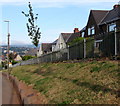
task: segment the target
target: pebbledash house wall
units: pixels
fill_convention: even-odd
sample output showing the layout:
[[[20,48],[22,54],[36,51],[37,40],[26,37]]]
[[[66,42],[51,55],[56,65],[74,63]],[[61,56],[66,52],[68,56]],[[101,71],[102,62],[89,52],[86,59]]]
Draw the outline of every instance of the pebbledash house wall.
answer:
[[[41,56],[43,54],[42,45],[40,45],[39,50],[37,53],[37,57]]]
[[[60,35],[56,44],[54,48],[54,51],[58,51],[58,50],[66,48],[66,43],[63,38],[61,34]]]

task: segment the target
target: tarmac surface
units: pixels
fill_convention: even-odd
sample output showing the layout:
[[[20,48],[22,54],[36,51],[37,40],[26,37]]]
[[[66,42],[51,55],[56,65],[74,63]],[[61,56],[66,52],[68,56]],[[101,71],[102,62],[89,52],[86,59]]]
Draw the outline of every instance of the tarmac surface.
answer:
[[[2,75],[0,77],[2,76],[2,81],[0,83],[2,82],[1,86],[2,84],[2,104],[20,104],[20,100],[18,95],[17,94],[15,89],[12,84],[6,76]]]
[[[47,104],[48,102],[45,96],[41,94],[41,93],[34,89],[33,90],[33,86],[32,85],[28,85],[26,84],[22,81],[17,80],[16,78],[12,76],[12,78],[8,77],[10,78],[7,78],[7,74],[2,74],[4,73],[0,72],[0,105],[3,104],[3,105],[6,104],[4,105],[9,104],[19,104],[21,106],[27,104]],[[17,85],[17,88],[16,88],[14,83],[11,80],[12,79],[14,79]],[[13,85],[14,84],[14,87]]]

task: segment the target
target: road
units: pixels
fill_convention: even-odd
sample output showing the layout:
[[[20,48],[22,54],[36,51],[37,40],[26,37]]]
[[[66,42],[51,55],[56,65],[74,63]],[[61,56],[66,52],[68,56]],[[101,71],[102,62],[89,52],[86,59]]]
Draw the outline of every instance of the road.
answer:
[[[2,84],[2,104],[20,104],[20,100],[18,95],[17,95],[16,91],[13,86],[11,82],[6,78],[8,77],[5,77],[5,76],[1,74],[0,77],[2,76],[2,81],[0,81],[0,84],[2,82],[1,86]]]

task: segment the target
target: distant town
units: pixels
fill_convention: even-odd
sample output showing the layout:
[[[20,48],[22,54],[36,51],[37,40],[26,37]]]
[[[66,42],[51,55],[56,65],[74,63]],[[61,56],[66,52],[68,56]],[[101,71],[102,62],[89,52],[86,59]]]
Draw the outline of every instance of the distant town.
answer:
[[[26,56],[28,59],[34,57],[36,57],[38,49],[39,48],[36,48],[32,45],[11,45],[9,52],[10,65],[11,65],[15,63],[19,62],[26,59],[25,58]],[[0,62],[4,63],[2,64],[3,66],[1,67],[5,66],[5,65],[7,61],[7,45],[2,45],[1,47],[0,45],[0,50],[2,54],[0,56]]]

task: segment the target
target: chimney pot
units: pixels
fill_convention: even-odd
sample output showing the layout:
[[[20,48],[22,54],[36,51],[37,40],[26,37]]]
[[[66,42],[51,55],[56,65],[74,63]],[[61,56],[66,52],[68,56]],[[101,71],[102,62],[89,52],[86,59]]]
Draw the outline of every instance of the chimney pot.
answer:
[[[78,28],[74,28],[74,33],[80,32],[79,31],[79,29]]]
[[[120,6],[120,4],[115,4],[113,7],[114,9]]]

